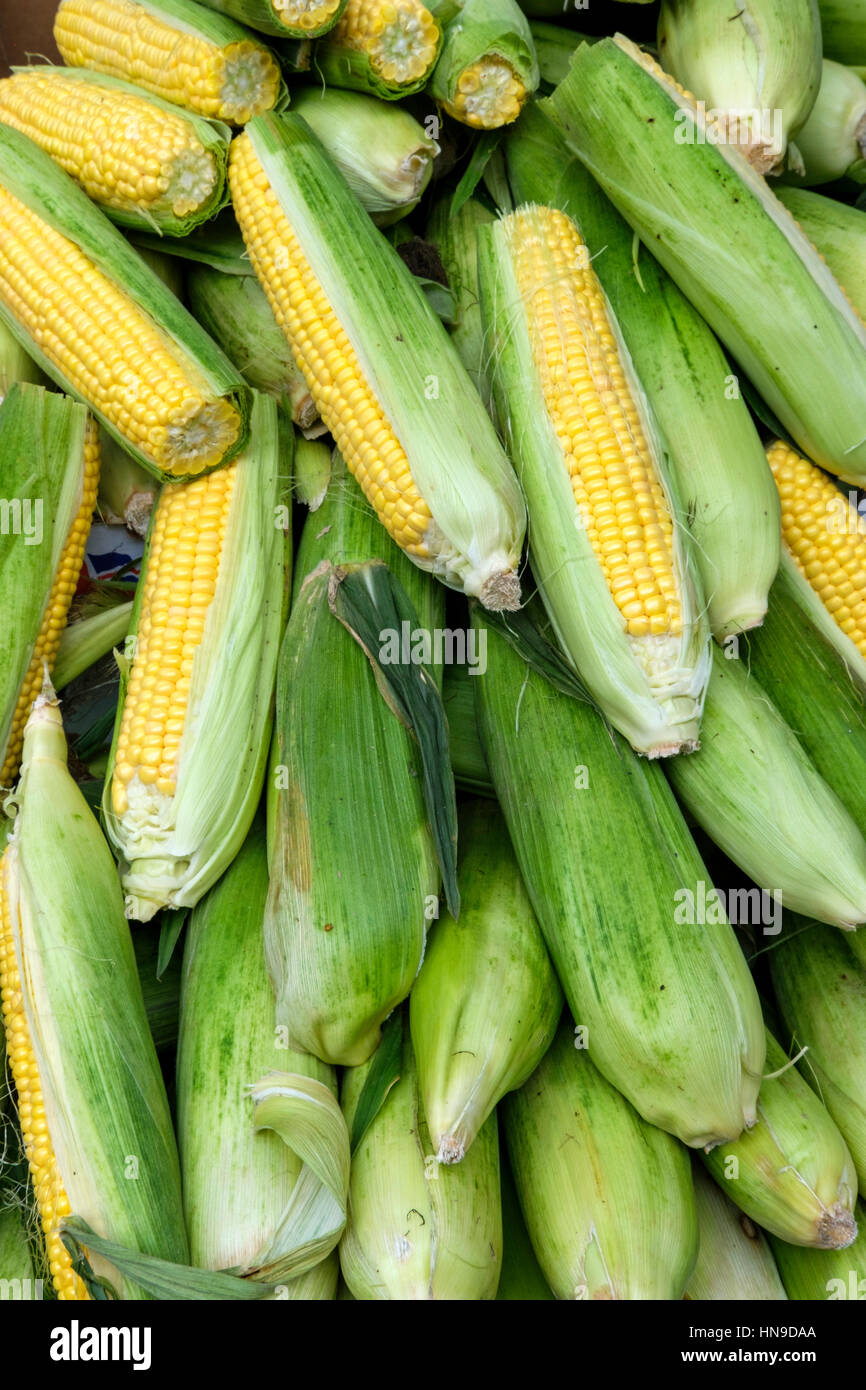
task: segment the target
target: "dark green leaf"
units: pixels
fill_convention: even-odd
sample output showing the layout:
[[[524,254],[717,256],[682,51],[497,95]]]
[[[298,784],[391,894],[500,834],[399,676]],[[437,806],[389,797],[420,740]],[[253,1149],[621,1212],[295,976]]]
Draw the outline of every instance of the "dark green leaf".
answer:
[[[354,1115],[350,1143],[353,1154],[373,1120],[381,1108],[389,1092],[400,1076],[403,1035],[402,1011],[398,1009],[383,1026],[379,1045],[372,1060]]]

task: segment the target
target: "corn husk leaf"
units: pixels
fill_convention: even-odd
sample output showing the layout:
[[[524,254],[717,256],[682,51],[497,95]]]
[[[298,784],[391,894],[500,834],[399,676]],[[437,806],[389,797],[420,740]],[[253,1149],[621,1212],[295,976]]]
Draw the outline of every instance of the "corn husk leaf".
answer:
[[[859,1201],[856,1208],[858,1235],[852,1243],[843,1249],[819,1250],[793,1245],[770,1235],[770,1242],[789,1300],[862,1301],[866,1295],[866,1206]]]
[[[787,1298],[765,1235],[725,1195],[696,1162],[692,1169],[698,1218],[699,1240],[698,1257],[684,1296],[690,1301],[769,1301]]]

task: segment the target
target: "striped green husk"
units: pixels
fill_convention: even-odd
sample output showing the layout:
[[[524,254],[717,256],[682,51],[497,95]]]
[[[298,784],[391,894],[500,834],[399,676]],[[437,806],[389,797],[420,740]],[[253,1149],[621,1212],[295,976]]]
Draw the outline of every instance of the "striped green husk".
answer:
[[[776,194],[799,223],[804,232],[818,249],[861,317],[866,317],[866,211],[809,189],[779,185]]]
[[[11,1203],[7,1206],[0,1206],[0,1301],[26,1299],[33,1299],[38,1296],[30,1247],[24,1223],[25,1208]]]
[[[694,558],[704,592],[711,629],[717,640],[760,623],[766,610],[768,591],[780,563],[780,503],[760,439],[721,349],[708,326],[653,257],[640,249],[629,226],[569,149],[556,126],[535,105],[505,139],[508,178],[517,202],[541,202],[566,212],[577,223],[596,272],[615,313],[637,373],[666,441],[681,506],[695,541]]]
[[[575,1021],[587,1029],[592,1061],[646,1119],[694,1146],[718,1143],[752,1123],[764,1052],[763,1028],[756,991],[732,930],[725,922],[678,926],[674,913],[682,891],[709,879],[659,766],[635,757],[590,706],[558,693],[527,665],[498,632],[487,626],[488,670],[476,684],[479,731],[524,881]],[[638,923],[641,951],[634,949]]]
[[[342,1],[324,23],[312,28],[289,24],[285,15],[286,6],[278,4],[275,0],[199,0],[208,8],[228,15],[256,32],[270,35],[288,40],[293,38],[308,40],[325,33],[336,24],[345,8],[346,0]]]
[[[861,1186],[866,1187],[866,973],[843,936],[827,927],[792,919],[782,940],[768,953],[772,980],[778,1004],[789,1031],[793,1051],[808,1047],[799,1069],[832,1116],[850,1149]]]
[[[465,666],[454,665],[445,668],[443,687],[443,701],[449,726],[451,758],[456,783],[462,788],[478,795],[493,796],[493,790],[483,748],[477,731],[475,701],[475,680]]]
[[[822,26],[823,48],[825,57],[851,65],[866,65],[866,0],[818,0]]]
[[[366,655],[328,608],[329,587],[336,567],[384,559],[412,599],[422,627],[429,631],[444,624],[444,594],[394,546],[348,475],[336,468],[326,500],[306,521],[297,562],[293,607],[279,659],[275,732],[268,786],[270,890],[265,917],[266,957],[277,997],[277,1021],[287,1026],[291,1044],[333,1063],[359,1065],[377,1047],[381,1022],[408,993],[423,956],[426,924],[434,914],[440,880],[422,798],[419,749],[381,695]]]
[[[115,647],[121,647],[128,631],[133,604],[132,600],[97,611],[90,616],[67,625],[61,636],[52,677],[55,689],[59,691]]]
[[[417,1064],[420,1092],[434,1150],[442,1163],[459,1162],[503,1095],[524,1083],[551,1043],[562,1006],[562,995],[529,902],[500,813],[490,801],[465,804],[460,817],[460,922],[446,913],[432,929],[423,964],[410,996],[411,1035]]]
[[[18,382],[44,385],[45,376],[21,345],[16,337],[0,318],[0,405],[14,383]]]
[[[343,1276],[354,1298],[361,1300],[429,1300],[474,1301],[495,1299],[502,1256],[502,1223],[499,1186],[499,1153],[496,1116],[488,1118],[462,1164],[438,1166],[423,1116],[408,1026],[404,1021],[401,1074],[353,1152],[349,1199],[349,1222],[339,1250]],[[369,1064],[345,1072],[342,1085],[343,1108],[350,1128],[370,1068]]]
[[[690,1301],[765,1301],[783,1299],[787,1297],[765,1235],[729,1200],[697,1162],[692,1169],[698,1218],[699,1240],[698,1257],[684,1296]]]
[[[642,1121],[627,1100],[605,1081],[588,1052],[577,1047],[572,1022],[566,1014],[553,1045],[526,1084],[504,1101],[503,1120],[513,1174],[528,1232],[542,1271],[556,1298],[563,1300],[642,1300],[682,1298],[697,1252],[697,1221],[688,1154],[674,1139]]]
[[[866,920],[866,840],[841,801],[821,777],[789,725],[781,717],[754,676],[747,673],[745,660],[731,659],[716,646],[704,717],[702,748],[688,758],[674,760],[666,770],[679,800],[720,848],[764,890],[790,909],[846,929]]]
[[[548,90],[557,86],[567,73],[574,51],[581,42],[594,42],[595,40],[574,30],[540,20],[531,20],[530,27],[540,72],[540,80],[543,88]]]
[[[770,1236],[770,1241],[778,1268],[789,1299],[801,1301],[863,1301],[866,1296],[866,1205],[859,1201],[855,1211],[858,1227],[858,1235],[854,1242],[844,1249],[818,1250],[796,1246]]]
[[[866,440],[862,426],[866,403],[866,329],[822,260],[779,201],[735,147],[711,142],[702,115],[662,77],[646,69],[635,46],[621,38],[579,47],[565,80],[542,105],[563,131],[566,140],[753,381],[766,402],[808,456],[840,476],[855,482],[866,473]]]
[[[473,383],[488,407],[492,400],[478,286],[476,235],[478,226],[494,221],[494,215],[477,199],[469,198],[452,217],[450,209],[451,197],[443,196],[433,205],[426,229],[427,239],[437,246],[458,310],[458,321],[451,333],[451,339]]]
[[[823,1248],[844,1248],[858,1233],[852,1213],[857,1195],[857,1176],[851,1155],[835,1123],[776,1041],[767,1033],[767,1073],[758,1098],[758,1121],[748,1133],[703,1155],[703,1160],[712,1177],[742,1211],[764,1229],[793,1244]]]

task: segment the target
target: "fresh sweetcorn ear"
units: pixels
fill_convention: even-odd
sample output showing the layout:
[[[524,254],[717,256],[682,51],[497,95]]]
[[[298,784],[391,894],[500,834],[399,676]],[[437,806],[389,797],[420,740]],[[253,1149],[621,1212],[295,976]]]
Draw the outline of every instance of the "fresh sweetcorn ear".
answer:
[[[852,500],[820,469],[782,441],[776,439],[767,450],[768,461],[779,490],[782,512],[782,535],[786,567],[792,571],[810,616],[861,679],[866,678],[866,523]]]
[[[418,291],[409,271],[371,222],[305,122],[297,116],[258,118],[232,144],[229,181],[235,210],[254,267],[321,414],[349,467],[393,539],[419,565],[495,609],[517,608],[519,601],[518,569],[525,521],[521,492],[490,420],[441,324]]]
[[[279,66],[274,56],[256,35],[226,17],[190,0],[148,0],[147,4],[131,0],[62,0],[54,19],[54,39],[64,59],[69,66],[88,68],[131,82],[160,97],[210,118],[240,124],[276,105],[284,97]]]
[[[76,589],[97,492],[99,473],[99,442],[95,423],[80,405],[34,385],[16,385],[0,407],[0,454],[3,458],[4,490],[19,506],[9,505],[9,522],[0,533],[0,573],[3,577],[4,609],[0,653],[0,788],[10,788],[18,771],[24,730],[33,702],[42,687],[45,665],[52,670],[69,607]]]
[[[248,830],[262,786],[278,646],[284,611],[286,536],[276,523],[286,468],[278,446],[276,404],[268,397],[256,395],[250,447],[237,461],[192,483],[164,487],[154,514],[129,645],[131,664],[122,689],[103,807],[109,836],[119,855],[129,917],[146,922],[162,906],[194,905],[229,863]]]
[[[576,224],[558,209],[529,205],[479,232],[482,307],[493,358],[494,396],[528,500],[530,519],[530,555],[540,590],[561,642],[604,712],[639,751],[655,757],[695,749],[709,668],[708,628],[702,616],[684,530],[678,524],[648,406]]]
[[[493,129],[514,122],[539,84],[539,70],[529,23],[515,0],[463,0],[456,14],[445,26],[443,47],[429,85],[429,91],[456,120],[477,129]],[[453,8],[449,5],[444,5],[442,17]]]
[[[0,123],[0,316],[37,363],[63,388],[89,406],[123,447],[148,469],[163,477],[183,478],[209,470],[236,454],[247,440],[248,388],[226,357],[108,219],[42,149],[12,127]]]
[[[127,84],[91,71],[47,67],[22,69],[0,83],[0,121],[22,132],[52,156],[116,222],[182,236],[198,223],[212,216],[223,201],[229,132]]]
[[[395,99],[408,95],[423,88],[436,62],[442,42],[442,31],[435,18],[420,0],[349,0],[340,20],[318,45],[316,51],[316,69],[327,85],[367,91],[384,99]]]

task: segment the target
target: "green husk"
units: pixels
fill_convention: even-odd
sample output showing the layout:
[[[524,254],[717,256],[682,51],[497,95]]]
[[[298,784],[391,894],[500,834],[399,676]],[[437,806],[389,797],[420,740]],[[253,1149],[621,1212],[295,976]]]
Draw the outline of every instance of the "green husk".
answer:
[[[673,1133],[693,1147],[717,1143],[752,1123],[765,1050],[758,995],[732,930],[723,919],[699,927],[677,924],[674,907],[682,893],[710,880],[659,767],[635,756],[590,706],[556,691],[488,624],[488,672],[475,683],[479,731],[523,879],[575,1021],[585,1029],[594,1064],[628,1098],[645,1120]],[[482,624],[477,608],[472,621]]]
[[[15,383],[0,404],[0,455],[3,471],[3,507],[0,517],[0,577],[3,587],[3,621],[0,627],[0,767],[5,761],[20,692],[27,673],[57,570],[73,521],[81,505],[84,473],[85,410],[66,397],[32,384]]]
[[[349,1221],[340,1248],[342,1274],[352,1294],[358,1300],[429,1300],[472,1301],[495,1299],[502,1257],[502,1223],[499,1186],[499,1154],[496,1118],[492,1115],[482,1128],[463,1163],[446,1167],[437,1164],[422,1112],[408,1025],[404,1023],[402,1071],[353,1155],[349,1195]],[[343,1108],[349,1127],[371,1062],[345,1072],[342,1085]]]
[[[581,42],[593,43],[595,39],[573,30],[540,20],[532,20],[529,25],[537,58],[542,86],[547,89],[555,87],[565,77],[575,50]],[[526,6],[522,5],[523,10],[529,13]]]
[[[494,796],[489,772],[476,723],[474,681],[467,666],[454,665],[446,668],[443,689],[443,700],[449,725],[451,758],[455,779],[459,787],[479,795]]]
[[[355,194],[377,225],[387,226],[404,217],[417,205],[429,182],[439,146],[408,110],[360,93],[331,88],[320,89],[309,87],[298,90],[293,99],[293,112],[304,119],[323,143]]]
[[[857,1177],[851,1155],[835,1123],[773,1037],[767,1032],[767,1072],[758,1099],[758,1123],[736,1141],[719,1146],[702,1156],[704,1164],[721,1188],[747,1216],[771,1233],[792,1244],[822,1248],[845,1248],[858,1233],[853,1214],[857,1191]]]
[[[866,919],[866,840],[841,801],[821,777],[792,730],[773,705],[753,674],[747,674],[745,663],[715,648],[713,672],[706,701],[702,748],[688,758],[673,760],[666,769],[679,801],[708,835],[775,903],[771,935],[778,933],[781,906],[848,930]]]
[[[428,91],[455,118],[473,125],[455,106],[462,76],[470,66],[491,58],[505,62],[524,88],[520,104],[532,96],[539,84],[539,70],[529,23],[515,0],[441,0],[430,7],[444,25],[444,37],[440,55],[429,82]],[[476,106],[470,109],[479,119],[478,124],[486,130],[502,124],[501,119],[492,118]]]
[[[439,1162],[454,1163],[463,1159],[480,1129],[503,1096],[524,1083],[551,1043],[562,1007],[562,995],[529,903],[500,813],[491,802],[475,802],[463,807],[460,822],[462,853],[460,869],[461,911],[459,923],[446,913],[433,928],[423,964],[410,996],[410,1023],[420,1091],[432,1143]]]
[[[450,211],[450,196],[444,194],[433,206],[427,226],[426,237],[437,247],[458,307],[458,320],[451,333],[452,341],[468,374],[485,403],[490,406],[491,395],[478,283],[476,237],[477,227],[494,220],[493,214],[477,199],[471,198],[465,201],[455,214]]]
[[[112,808],[112,780],[129,674],[123,674],[102,806],[107,835],[118,854],[129,916],[147,922],[159,908],[192,906],[213,884],[235,856],[247,833],[261,794],[273,716],[273,692],[280,634],[285,620],[286,578],[290,557],[289,538],[277,520],[287,492],[291,434],[279,435],[276,405],[267,395],[254,395],[251,442],[237,466],[215,591],[194,660],[173,798],[143,791],[121,817]],[[136,636],[145,584],[139,583],[129,634]]]
[[[152,930],[136,930],[132,936],[140,984],[149,1026],[157,1052],[174,1050],[177,1042],[181,979],[181,960],[179,952],[175,952],[163,971],[159,973],[159,934]]]
[[[825,926],[793,920],[781,941],[768,954],[773,986],[794,1049],[809,1048],[799,1065],[802,1075],[822,1101],[844,1137],[854,1161],[860,1185],[866,1189],[866,973],[841,934]]]
[[[859,1201],[855,1210],[859,1232],[856,1239],[844,1249],[828,1250],[817,1250],[796,1246],[770,1236],[770,1242],[789,1300],[816,1301],[863,1300],[866,1296],[866,1205]]]
[[[822,27],[824,57],[843,63],[854,65],[866,64],[866,0],[818,0]]]
[[[408,992],[423,957],[427,913],[438,911],[439,877],[422,795],[420,758],[415,743],[382,697],[366,654],[329,609],[329,589],[336,569],[380,558],[390,566],[414,604],[422,628],[429,631],[444,623],[443,592],[411,565],[393,543],[335,457],[335,472],[324,503],[305,523],[297,561],[293,609],[281,650],[277,682],[277,715],[268,786],[268,846],[271,886],[265,916],[266,959],[276,992],[278,1022],[287,1026],[290,1044],[335,1063],[352,1066],[364,1061],[377,1046],[381,1023]]]
[[[66,767],[66,743],[54,693],[48,685],[35,703],[26,729],[22,777],[15,795],[17,815],[3,865],[16,956],[24,988],[24,1004],[56,1160],[73,1216],[86,1222],[101,1236],[136,1251],[183,1263],[187,1257],[178,1161],[167,1100],[148,1024],[114,863],[94,817]],[[96,1275],[109,1278],[124,1299],[142,1297],[142,1291],[94,1255],[92,1262]]]
[[[866,471],[866,351],[866,329],[817,253],[764,182],[735,147],[710,143],[702,116],[664,79],[645,69],[639,50],[622,37],[579,47],[567,76],[542,107],[562,129],[566,140],[748,375],[764,400],[810,458],[855,483]]]
[[[641,249],[632,232],[539,106],[531,108],[504,141],[509,178],[517,202],[539,202],[558,207],[576,220],[604,290],[614,310],[640,380],[665,439],[678,497],[695,542],[694,555],[712,631],[717,640],[760,624],[766,611],[768,591],[780,563],[780,507],[778,494],[758,433],[724,354],[708,326],[653,257]]]
[[[28,1239],[23,1221],[23,1211],[15,1205],[0,1208],[0,1301],[41,1298],[41,1288],[35,1277]]]
[[[413,558],[448,583],[478,596],[491,607],[515,607],[519,600],[518,569],[526,514],[518,483],[490,421],[444,329],[395,250],[374,227],[306,123],[298,116],[256,118],[245,131],[314,273],[358,357],[361,371],[405,450],[416,487],[431,509],[430,556]],[[365,265],[364,276],[357,276],[358,263]]]
[[[198,381],[216,398],[226,398],[240,414],[238,436],[219,462],[225,463],[247,446],[250,391],[228,359],[107,217],[43,150],[11,127],[0,124],[0,158],[3,187],[62,235],[73,242],[151,320],[172,351],[177,353]],[[64,390],[88,406],[112,436],[155,476],[163,476],[154,461],[132,443],[99,409],[99,403],[82,396],[58,367],[50,360],[0,297],[0,318],[42,370]],[[183,481],[182,475],[172,473],[172,481]]]
[[[0,405],[14,383],[18,382],[45,385],[45,376],[19,343],[17,338],[0,318]]]
[[[503,1103],[504,1128],[517,1191],[529,1235],[543,1273],[557,1300],[645,1300],[682,1298],[697,1252],[697,1220],[688,1155],[674,1139],[642,1121],[627,1100],[609,1085],[585,1052],[575,1044],[573,1025],[566,1014],[551,1048],[529,1080]]]
[[[258,820],[228,871],[191,914],[185,945],[178,1061],[178,1135],[182,1163],[185,1209],[193,1263],[207,1269],[226,1269],[263,1282],[285,1284],[289,1299],[334,1298],[336,1263],[330,1260],[325,1280],[319,1265],[337,1245],[345,1220],[345,1187],[332,1194],[310,1163],[273,1129],[262,1129],[254,1102],[253,1083],[299,1086],[302,1081],[312,1083],[307,1103],[313,1126],[312,1142],[321,1169],[336,1159],[325,1147],[331,1130],[318,1124],[318,1114],[328,1120],[325,1091],[337,1096],[334,1070],[311,1056],[287,1049],[284,1030],[273,1025],[273,997],[263,957],[262,925],[268,882],[264,824]],[[330,1118],[342,1140],[345,1174],[348,1178],[348,1135],[338,1111]]]
[[[497,1296],[499,1301],[552,1301],[554,1296],[542,1273],[525,1226],[506,1150],[500,1146],[500,1169],[503,1230],[503,1257]]]
[[[151,473],[144,469],[102,426],[100,430],[100,474],[97,510],[107,523],[126,525],[127,529],[140,536],[146,536],[159,485]]]
[[[698,1218],[699,1242],[698,1258],[684,1296],[690,1301],[769,1301],[787,1298],[766,1237],[724,1194],[696,1162],[692,1169]]]
[[[866,211],[807,189],[778,185],[776,189],[779,198],[789,210],[824,258],[861,317],[866,316]]]
[[[220,340],[224,350],[252,388],[270,394],[300,428],[309,428],[319,418],[307,384],[276,321],[263,289],[255,278],[247,260],[247,274],[226,274],[207,265],[193,263],[187,271],[186,286],[191,310],[205,329]]]
[[[856,73],[842,64],[825,59],[822,65],[820,89],[810,115],[797,136],[797,144],[802,157],[803,169],[787,175],[786,179],[805,187],[825,184],[847,177],[862,183],[866,182],[866,85]]]
[[[797,153],[789,148],[790,137],[796,136],[815,104],[821,79],[821,26],[816,0],[751,0],[747,7],[730,0],[705,5],[686,0],[663,0],[658,23],[658,46],[661,63],[674,78],[716,114],[719,129],[727,141],[737,145],[760,173],[777,172]]]
[[[317,511],[325,499],[331,480],[331,448],[325,443],[307,439],[301,435],[296,435],[294,457],[293,484],[295,497],[312,512]]]
[[[288,24],[283,17],[282,8],[275,0],[199,0],[209,8],[228,15],[256,31],[288,40],[293,38],[308,40],[325,33],[337,23],[345,8],[346,0],[341,0],[334,12],[321,24],[312,28]]]

